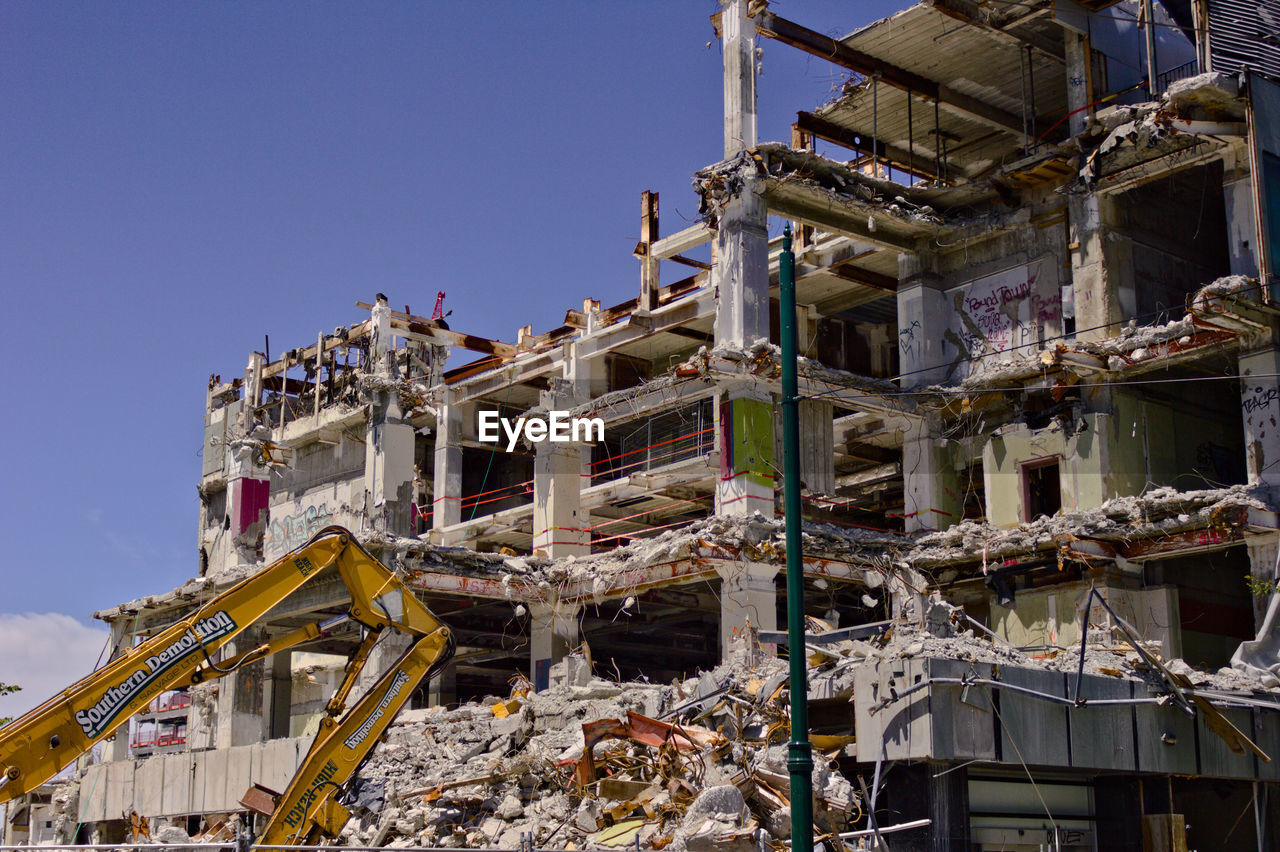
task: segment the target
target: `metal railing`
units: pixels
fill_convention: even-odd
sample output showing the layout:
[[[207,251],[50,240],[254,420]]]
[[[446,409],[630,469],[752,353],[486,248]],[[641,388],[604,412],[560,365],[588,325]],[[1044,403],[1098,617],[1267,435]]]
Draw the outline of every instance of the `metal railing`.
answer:
[[[1184,64],[1157,74],[1156,79],[1156,92],[1164,93],[1170,84],[1176,81],[1194,76],[1198,73],[1198,63],[1195,59]]]

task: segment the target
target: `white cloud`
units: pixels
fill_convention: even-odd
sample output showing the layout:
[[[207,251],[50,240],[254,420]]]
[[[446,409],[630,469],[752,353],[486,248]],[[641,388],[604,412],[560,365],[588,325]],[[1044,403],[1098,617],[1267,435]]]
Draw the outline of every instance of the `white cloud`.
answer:
[[[23,691],[0,697],[0,717],[19,716],[91,673],[107,641],[108,631],[105,627],[87,626],[71,616],[58,613],[0,613],[0,682],[20,685]]]

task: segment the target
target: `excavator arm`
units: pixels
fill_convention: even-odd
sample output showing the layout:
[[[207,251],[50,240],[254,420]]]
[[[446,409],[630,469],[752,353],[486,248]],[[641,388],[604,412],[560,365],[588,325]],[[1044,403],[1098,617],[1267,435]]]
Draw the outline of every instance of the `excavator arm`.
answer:
[[[0,730],[0,803],[34,789],[95,744],[104,740],[162,692],[229,674],[245,664],[325,634],[338,623],[353,619],[370,631],[348,664],[345,680],[333,698],[308,758],[289,789],[322,804],[330,799],[316,775],[306,776],[315,757],[322,754],[337,767],[325,781],[341,783],[351,776],[419,682],[451,657],[454,643],[449,632],[401,581],[356,542],[349,530],[331,526],[318,533],[311,541],[214,598],[190,615],[126,652]],[[347,613],[332,620],[310,625],[219,662],[214,655],[242,631],[330,566],[334,565],[352,600]],[[334,719],[343,713],[346,698],[381,630],[390,627],[413,636],[416,640],[401,659],[348,714],[341,725]],[[349,733],[334,747],[332,734],[347,730],[359,717],[356,733],[369,726],[362,740]],[[355,743],[349,756],[336,752],[348,739]],[[315,808],[304,803],[305,824],[310,825]]]
[[[336,838],[352,814],[339,800],[347,782],[352,779],[421,681],[447,658],[446,637],[437,633],[418,639],[338,723],[331,716],[324,719],[308,753],[284,793],[278,798],[272,816],[256,843],[269,847],[289,845],[315,845],[323,837]]]

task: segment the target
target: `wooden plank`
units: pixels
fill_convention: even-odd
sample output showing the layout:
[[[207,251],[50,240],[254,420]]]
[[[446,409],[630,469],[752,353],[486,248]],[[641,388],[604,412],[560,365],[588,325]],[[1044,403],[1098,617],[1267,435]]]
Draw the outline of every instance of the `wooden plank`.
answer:
[[[694,268],[711,271],[711,264],[681,255],[673,255],[667,260]]]

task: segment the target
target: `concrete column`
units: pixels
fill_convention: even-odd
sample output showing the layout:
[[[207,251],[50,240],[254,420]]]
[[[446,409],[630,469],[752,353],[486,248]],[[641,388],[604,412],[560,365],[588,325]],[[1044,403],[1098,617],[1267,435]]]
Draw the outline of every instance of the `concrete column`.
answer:
[[[260,532],[269,498],[269,481],[267,471],[254,463],[254,448],[246,444],[239,444],[229,454],[227,497],[226,510],[230,525],[229,529],[234,536],[252,536],[255,528]]]
[[[595,341],[586,341],[578,340],[570,345],[565,364],[565,374],[568,390],[574,404],[582,404],[607,391],[607,377],[605,373],[605,361],[603,357],[591,357],[595,351]],[[599,314],[596,308],[591,314]]]
[[[1259,275],[1257,232],[1253,193],[1253,178],[1246,169],[1237,166],[1234,157],[1226,157],[1224,161],[1224,204],[1227,223],[1229,263],[1229,273],[1255,277]]]
[[[743,347],[769,335],[769,299],[767,206],[757,192],[752,169],[743,168],[737,194],[725,205],[718,218],[712,279],[717,299],[714,333],[716,346]],[[755,38],[754,20],[747,15],[748,0],[722,0],[721,28],[724,69],[724,156],[727,160],[756,145]]]
[[[1246,543],[1250,564],[1251,576],[1259,581],[1268,582],[1280,581],[1280,577],[1277,573],[1277,555],[1280,536],[1273,533],[1246,537]],[[1272,595],[1252,595],[1255,631],[1260,628]]]
[[[453,392],[445,389],[443,402],[437,407],[437,418],[434,460],[433,492],[432,496],[433,528],[439,529],[461,522],[462,470],[463,461],[461,408],[453,399]]]
[[[582,452],[577,445],[543,441],[535,445],[533,525],[534,532],[532,546],[535,552],[542,551],[548,558],[557,559],[569,556],[584,556],[590,553],[590,533],[586,531],[588,514],[581,509],[580,493],[583,479]]]
[[[722,579],[721,593],[720,652],[722,660],[726,658],[732,639],[749,625],[759,631],[777,631],[777,594],[775,578],[779,570],[777,565],[749,562],[722,564],[716,568]],[[767,646],[766,650],[773,652],[774,646]]]
[[[404,418],[397,391],[379,388],[365,393],[370,412],[366,426],[365,489],[365,510],[370,528],[394,535],[411,535],[413,528],[414,429]],[[390,318],[391,312],[385,298],[380,296],[371,312],[372,329],[368,368],[374,376],[388,382],[398,377],[390,344],[391,332]]]
[[[261,401],[263,355],[254,352],[245,371],[243,398],[236,423],[226,423],[224,448],[222,454],[222,473],[226,483],[225,501],[222,518],[209,518],[210,524],[202,533],[201,542],[205,550],[206,562],[201,571],[202,575],[217,575],[228,569],[257,563],[257,553],[266,526],[270,492],[268,470],[256,464],[258,449],[254,433],[260,437],[266,434],[266,429],[255,422],[254,412]]]
[[[951,320],[954,310],[941,289],[941,282],[932,271],[932,256],[902,252],[899,256],[898,327],[899,368],[904,387],[917,387],[944,382],[953,377],[953,365],[964,365],[960,360],[970,353],[961,349],[962,340],[951,331]]]
[[[549,683],[550,667],[562,659],[580,644],[578,622],[579,606],[558,601],[533,603],[529,605],[531,660],[530,677],[537,691],[546,689]]]
[[[774,518],[774,403],[767,390],[748,383],[733,384],[716,402],[716,440],[720,455],[720,475],[715,494],[715,511],[717,515],[749,517],[758,512],[766,518]]]
[[[918,420],[903,436],[904,522],[905,531],[909,533],[929,529],[944,529],[958,522],[963,514],[963,491],[947,440],[934,437],[938,430],[925,420]]]
[[[721,0],[721,25],[724,83],[724,158],[729,159],[741,150],[754,147],[757,141],[756,97],[755,28],[754,19],[747,16],[748,0]]]
[[[588,555],[590,551],[590,534],[585,529],[588,525],[588,514],[581,509],[580,491],[589,480],[583,473],[590,473],[583,460],[583,444],[546,441],[535,443],[534,475],[533,536],[532,548],[536,552],[541,551],[551,558]],[[578,379],[584,392],[589,393],[590,369],[584,364],[572,364],[578,360],[571,355],[567,380],[553,381],[552,388],[539,394],[541,407],[547,411],[571,409],[577,402],[574,379]]]
[[[578,340],[571,344],[565,366],[565,379],[573,406],[583,404],[609,390],[604,357],[589,357],[595,350],[595,342]],[[594,469],[592,465],[594,443],[579,444],[581,463],[580,489],[589,487]],[[589,327],[599,314],[598,303],[587,299],[584,303],[584,311],[588,316]]]
[[[1066,28],[1063,32],[1066,64],[1068,111],[1070,115],[1068,121],[1069,132],[1073,137],[1083,132],[1090,116],[1090,111],[1085,108],[1093,100],[1088,85],[1090,79],[1089,66],[1089,48],[1085,36]]]
[[[113,651],[111,658],[113,660],[122,655],[131,645],[132,626],[133,622],[129,619],[119,618],[112,622],[110,628],[110,640]],[[103,748],[103,761],[128,760],[129,754],[130,724],[126,723],[119,728],[112,739]]]
[[[365,495],[367,516],[372,529],[396,535],[407,536],[413,532],[412,509],[414,498],[414,428],[403,417],[396,391],[377,390],[369,394],[369,418],[366,428],[365,461]]]
[[[717,301],[714,329],[714,339],[717,346],[746,347],[759,338],[769,338],[769,295],[767,205],[757,193],[757,181],[744,171],[740,190],[725,206],[719,215],[715,246],[715,257],[711,273]]]
[[[1095,193],[1069,195],[1068,202],[1072,273],[1072,297],[1079,339],[1087,341],[1104,339],[1119,333],[1119,325],[1123,319],[1136,313],[1133,272],[1125,267],[1132,264],[1128,245],[1121,245],[1111,238],[1109,223],[1112,219],[1114,202]]]
[[[441,706],[448,707],[457,705],[457,666],[451,663],[445,666],[438,674],[431,678],[428,687],[428,706],[433,707]]]
[[[1280,381],[1271,377],[1280,373],[1280,349],[1273,346],[1259,351],[1240,355],[1238,363],[1241,378],[1242,412],[1244,424],[1247,475],[1250,484],[1260,483],[1272,489],[1280,485]],[[1250,380],[1256,374],[1259,378]]]
[[[286,650],[272,655],[264,685],[264,731],[266,740],[288,737],[290,733],[290,713],[292,698],[292,653]]]
[[[264,736],[264,722],[268,715],[264,706],[265,662],[261,660],[239,668],[233,673],[219,679],[216,718],[215,748],[226,748],[260,742]],[[227,647],[227,657],[255,647],[265,641],[266,635],[262,628],[251,626],[242,631]]]

